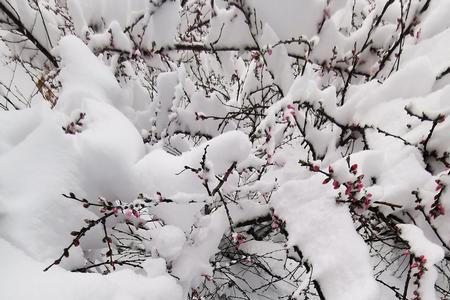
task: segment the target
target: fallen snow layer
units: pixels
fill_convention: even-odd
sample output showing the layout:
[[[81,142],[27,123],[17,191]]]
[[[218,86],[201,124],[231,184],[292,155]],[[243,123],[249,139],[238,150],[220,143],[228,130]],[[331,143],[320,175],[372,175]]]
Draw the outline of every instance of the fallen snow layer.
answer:
[[[165,272],[165,262],[161,259],[149,259],[146,263],[145,270],[148,274],[137,274],[131,270],[121,270],[106,276],[99,274],[72,273],[57,267],[43,274],[45,265],[37,262],[23,252],[0,237],[0,276],[2,283],[0,290],[0,299],[23,300],[27,299],[46,300],[104,300],[165,300],[169,299],[174,300],[182,299],[182,290],[173,278]]]
[[[285,183],[274,195],[273,205],[276,214],[286,222],[286,228],[289,233],[289,246],[298,246],[307,260],[311,263],[313,271],[313,277],[318,281],[327,300],[338,300],[357,299],[374,300],[379,298],[378,286],[373,276],[367,248],[361,237],[357,234],[347,207],[337,205],[335,199],[327,188],[321,185],[322,180],[319,175],[307,180],[293,181]]]
[[[413,224],[399,224],[398,227],[400,228],[401,232],[400,236],[407,241],[410,247],[410,252],[417,257],[423,257],[422,261],[426,271],[423,274],[420,280],[420,285],[418,289],[421,299],[426,300],[432,300],[437,299],[437,297],[434,286],[437,278],[437,271],[434,265],[441,261],[444,257],[444,250],[439,246],[429,241],[425,236],[422,230]],[[419,266],[412,266],[412,268],[420,268],[420,264]]]
[[[0,259],[7,260],[2,265],[0,276],[12,282],[32,281],[33,287],[18,291],[17,284],[7,284],[0,292],[6,295],[0,299],[22,299],[39,297],[38,299],[60,299],[61,293],[68,294],[75,299],[178,299],[190,290],[191,284],[198,283],[202,274],[211,273],[210,258],[216,251],[229,222],[222,209],[212,216],[198,220],[203,201],[210,201],[200,179],[185,167],[199,168],[206,148],[206,163],[210,171],[211,183],[217,182],[214,174],[222,174],[235,163],[243,162],[250,154],[251,145],[247,135],[238,131],[229,131],[185,152],[179,156],[174,156],[158,148],[152,149],[146,154],[142,138],[133,124],[124,113],[129,105],[112,72],[77,38],[70,36],[62,39],[56,52],[61,56],[63,86],[58,104],[52,111],[46,104],[35,105],[29,110],[0,114],[0,154],[0,167],[11,171],[0,177],[0,240]],[[52,262],[71,241],[70,231],[82,228],[84,218],[95,218],[99,211],[88,211],[74,201],[61,197],[70,192],[93,201],[100,196],[110,200],[133,201],[140,192],[152,195],[159,191],[163,197],[175,196],[173,205],[160,205],[153,212],[170,225],[152,231],[153,241],[148,252],[173,263],[174,272],[181,278],[178,283],[167,274],[165,260],[148,259],[146,271],[159,275],[153,279],[130,270],[121,270],[109,276],[74,274],[60,268],[53,268],[46,274],[41,271]],[[83,250],[103,248],[100,231],[94,229],[83,238],[80,246],[70,250],[70,257],[62,261],[61,266],[68,270],[86,265]],[[238,220],[249,216],[267,213],[267,208],[244,204],[231,210]],[[85,114],[78,132],[67,135],[62,128],[79,117],[81,112]],[[186,246],[186,236],[197,221],[201,228],[190,235],[196,244]],[[187,204],[193,197],[199,198],[200,204]],[[26,268],[27,272],[22,276],[20,270]],[[245,207],[250,213],[241,214]]]

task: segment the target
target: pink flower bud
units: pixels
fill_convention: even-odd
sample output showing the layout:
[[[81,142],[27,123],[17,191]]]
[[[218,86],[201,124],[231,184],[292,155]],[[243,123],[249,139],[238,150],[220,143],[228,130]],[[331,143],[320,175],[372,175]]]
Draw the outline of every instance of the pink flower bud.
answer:
[[[338,181],[334,180],[333,183],[333,187],[334,189],[338,189],[340,185],[340,183]]]
[[[444,208],[442,204],[438,204],[437,203],[436,208],[442,216],[443,214],[444,216],[445,212]]]
[[[351,196],[351,186],[347,186],[345,191],[345,195],[350,196]]]
[[[233,233],[233,240],[235,244],[236,249],[239,249],[240,245],[244,243],[245,241],[245,240],[244,236],[239,233]]]
[[[370,204],[370,199],[366,197],[362,197],[364,198],[364,206],[367,208]]]
[[[361,191],[363,187],[363,183],[360,181],[358,181],[356,187],[359,193]]]

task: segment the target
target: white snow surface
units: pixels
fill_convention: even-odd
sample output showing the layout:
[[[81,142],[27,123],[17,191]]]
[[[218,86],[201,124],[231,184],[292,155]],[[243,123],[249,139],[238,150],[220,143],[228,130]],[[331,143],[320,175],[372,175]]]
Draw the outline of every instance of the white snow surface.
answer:
[[[420,282],[419,292],[422,299],[427,300],[433,300],[437,298],[434,287],[437,277],[437,272],[434,266],[436,264],[444,258],[444,250],[439,246],[429,241],[425,236],[420,228],[412,224],[399,224],[398,226],[401,231],[401,237],[408,242],[410,248],[410,252],[414,254],[417,258],[423,256],[426,260],[424,264],[427,270],[424,274]]]
[[[165,273],[165,265],[163,259],[156,259],[149,261],[145,268],[149,270],[147,275],[137,274],[130,270],[117,271],[109,276],[104,276],[100,274],[88,274],[72,273],[59,268],[43,273],[44,264],[37,262],[3,239],[0,239],[0,247],[1,251],[0,262],[2,266],[0,273],[2,280],[2,286],[0,293],[1,299],[38,299],[57,300],[63,298],[69,300],[108,299],[120,300],[149,299],[153,300],[182,299],[182,291],[176,280]]]
[[[330,191],[321,187],[322,177],[318,175],[307,180],[290,181],[284,184],[274,195],[273,206],[277,215],[286,221],[286,227],[289,233],[289,246],[298,246],[305,258],[313,265],[314,277],[320,284],[326,299],[336,300],[353,299],[379,299],[379,293],[377,284],[373,276],[367,247],[359,235],[355,232],[353,223],[347,209],[343,206],[338,206]],[[354,283],[349,286],[348,282]]]

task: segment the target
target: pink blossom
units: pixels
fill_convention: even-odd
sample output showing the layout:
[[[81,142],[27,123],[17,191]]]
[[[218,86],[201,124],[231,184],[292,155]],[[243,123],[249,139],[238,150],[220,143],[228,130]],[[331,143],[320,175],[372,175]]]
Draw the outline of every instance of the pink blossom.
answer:
[[[444,216],[445,212],[444,208],[442,204],[438,204],[437,203],[436,208],[442,216],[443,214]]]
[[[358,181],[356,187],[358,192],[360,192],[362,190],[363,186],[362,182],[360,181]]]
[[[420,259],[420,263],[423,264],[427,261],[424,255],[422,255],[418,258]]]
[[[332,166],[330,165],[328,168],[329,173],[332,173],[330,174],[334,173],[334,170]]]
[[[124,214],[126,219],[128,219],[126,220],[130,219],[133,214],[131,210],[129,209],[127,209]]]
[[[232,237],[235,244],[236,244],[236,248],[239,249],[240,245],[245,242],[245,238],[242,234],[238,233],[233,233]]]
[[[352,187],[350,182],[350,184],[347,183],[346,186],[345,195],[350,196],[351,196]]]
[[[331,179],[331,177],[327,177],[329,178],[324,179],[322,183],[323,184],[327,184]]]
[[[333,183],[333,187],[334,189],[338,189],[340,185],[340,183],[338,181],[334,180]]]
[[[364,198],[364,206],[367,208],[370,204],[370,199],[366,197],[362,197]]]

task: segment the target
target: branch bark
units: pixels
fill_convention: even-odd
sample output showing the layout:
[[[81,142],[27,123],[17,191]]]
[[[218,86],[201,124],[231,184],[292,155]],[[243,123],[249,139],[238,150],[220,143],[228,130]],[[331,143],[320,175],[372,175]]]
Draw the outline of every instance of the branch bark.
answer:
[[[15,16],[5,5],[3,2],[0,2],[0,11],[4,13],[14,24],[17,28],[17,30],[29,39],[37,48],[51,63],[54,67],[58,67],[58,63],[55,57],[51,54],[49,50],[44,47],[36,38],[30,30],[26,28],[26,27],[20,19],[20,18]]]

